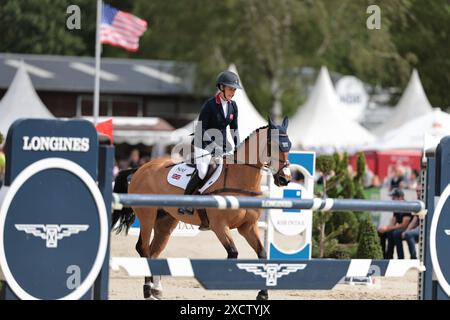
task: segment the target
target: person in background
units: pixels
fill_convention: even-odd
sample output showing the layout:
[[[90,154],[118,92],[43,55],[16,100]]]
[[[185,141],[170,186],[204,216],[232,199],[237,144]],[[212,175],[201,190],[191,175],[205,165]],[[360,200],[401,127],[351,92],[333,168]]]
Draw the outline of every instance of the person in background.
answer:
[[[419,241],[420,223],[418,216],[416,214],[412,219],[407,228],[401,235],[401,239],[407,240],[408,249],[410,254],[410,259],[417,259],[416,247],[416,243]],[[422,200],[422,190],[421,186],[418,182],[415,188],[418,200]],[[420,177],[418,171],[413,173],[416,177]]]
[[[132,168],[138,168],[140,163],[140,153],[138,149],[133,149],[131,152],[129,160],[129,167]]]
[[[393,170],[393,175],[390,180],[389,185],[389,191],[391,191],[395,189],[396,188],[402,188],[402,189],[406,187],[406,181],[403,168],[400,164],[396,164]]]
[[[411,259],[417,259],[416,248],[416,244],[419,240],[419,220],[417,215],[415,215],[412,219],[405,231],[404,230],[401,234],[400,243],[401,243],[403,239],[407,241],[407,243]]]
[[[410,222],[412,217],[411,213],[394,212],[389,224],[390,225],[382,226],[378,227],[378,232],[383,253],[384,259],[393,259],[394,246],[397,250],[397,255],[399,259],[404,259],[404,255],[401,238],[402,233],[406,230]],[[397,188],[390,193],[390,195],[394,201],[404,201],[404,193],[401,189]],[[386,241],[387,243],[387,249],[386,246]]]
[[[419,182],[420,174],[418,170],[414,169],[415,170],[412,170],[409,176],[408,181],[407,188],[412,190],[416,190],[418,187]]]

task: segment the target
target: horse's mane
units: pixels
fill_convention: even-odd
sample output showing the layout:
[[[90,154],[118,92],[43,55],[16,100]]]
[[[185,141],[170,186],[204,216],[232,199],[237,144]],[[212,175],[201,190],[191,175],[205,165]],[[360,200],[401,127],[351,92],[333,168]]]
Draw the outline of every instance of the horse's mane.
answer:
[[[235,147],[234,152],[235,152],[250,139],[253,135],[258,133],[260,131],[258,130],[264,129],[269,127],[269,125],[265,125],[265,126],[260,127],[255,130],[252,132],[242,141]]]

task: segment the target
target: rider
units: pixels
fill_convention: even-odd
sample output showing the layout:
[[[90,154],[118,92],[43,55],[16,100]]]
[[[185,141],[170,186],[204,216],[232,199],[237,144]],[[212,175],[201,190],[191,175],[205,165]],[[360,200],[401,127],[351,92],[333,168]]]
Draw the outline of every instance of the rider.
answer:
[[[219,157],[227,151],[227,126],[234,130],[233,139],[236,147],[239,141],[238,126],[238,108],[236,102],[232,100],[235,93],[236,89],[242,89],[240,85],[238,76],[234,73],[230,71],[222,71],[217,78],[216,86],[219,91],[215,96],[207,100],[202,107],[199,117],[194,139],[193,140],[196,169],[193,174],[185,190],[185,195],[190,195],[195,191],[198,185],[202,182],[206,175],[212,155]],[[222,137],[216,137],[213,143],[208,142],[213,139],[207,131],[211,129],[216,129],[220,131]],[[179,208],[179,214],[193,214],[193,208]],[[207,146],[210,151],[205,150]]]

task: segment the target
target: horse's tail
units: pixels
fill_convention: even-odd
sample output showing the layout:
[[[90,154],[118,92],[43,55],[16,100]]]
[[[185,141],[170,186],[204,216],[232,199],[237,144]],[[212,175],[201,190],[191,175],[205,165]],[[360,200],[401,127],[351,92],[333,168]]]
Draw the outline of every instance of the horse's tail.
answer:
[[[129,229],[135,220],[135,216],[132,208],[128,207],[124,207],[120,210],[114,210],[112,216],[112,227],[114,231],[118,234],[122,232],[124,229],[127,234]],[[129,176],[135,173],[137,169],[128,169],[120,171],[115,179],[114,187],[113,192],[116,193],[128,193],[128,180]],[[119,221],[118,227],[114,227],[118,221]]]

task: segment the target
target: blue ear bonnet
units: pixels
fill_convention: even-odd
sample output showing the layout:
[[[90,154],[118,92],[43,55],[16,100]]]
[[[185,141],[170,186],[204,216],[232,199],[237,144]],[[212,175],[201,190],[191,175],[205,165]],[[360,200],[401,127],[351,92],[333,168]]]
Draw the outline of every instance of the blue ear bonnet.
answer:
[[[269,129],[276,129],[278,132],[278,137],[277,135],[279,146],[279,148],[281,152],[289,152],[291,148],[292,144],[287,134],[288,121],[288,117],[285,117],[281,126],[274,123],[269,116]]]
[[[277,139],[278,137],[279,148],[281,152],[289,152],[291,148],[292,144],[285,130],[280,126],[277,126],[272,129],[278,129],[278,134]]]
[[[288,134],[280,134],[279,137],[279,147],[280,151],[285,152],[289,152],[291,148],[292,144],[287,135]]]

